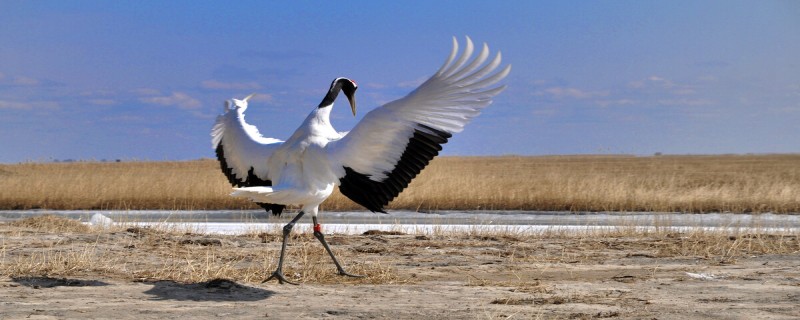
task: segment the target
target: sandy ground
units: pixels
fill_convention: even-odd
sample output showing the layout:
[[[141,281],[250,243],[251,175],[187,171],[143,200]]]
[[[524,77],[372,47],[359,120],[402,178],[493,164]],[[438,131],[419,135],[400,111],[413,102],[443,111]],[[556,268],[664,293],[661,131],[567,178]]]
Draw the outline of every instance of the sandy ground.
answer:
[[[295,279],[304,283],[297,286],[272,282],[262,283],[241,273],[215,279],[181,280],[180,269],[188,253],[225,261],[228,252],[243,254],[236,264],[263,259],[273,261],[280,244],[278,237],[210,236],[124,230],[103,233],[45,232],[0,225],[2,266],[0,280],[0,319],[161,319],[165,318],[208,319],[214,318],[323,319],[551,319],[796,319],[800,318],[800,260],[797,237],[783,238],[781,246],[793,247],[778,254],[741,251],[742,239],[731,238],[732,249],[746,254],[722,255],[687,254],[687,245],[704,245],[679,234],[652,237],[608,235],[602,237],[553,235],[535,237],[471,235],[329,235],[329,241],[348,269],[369,275],[366,279],[351,279],[333,275],[335,269],[311,236],[295,236],[289,250],[297,254],[288,257],[287,268],[302,270],[297,261],[314,255],[320,262],[322,272],[331,276],[304,280],[303,275]],[[59,258],[86,252],[90,246],[92,255],[109,262],[101,267]],[[380,275],[370,274],[369,263],[378,263],[385,268]],[[267,270],[256,275],[263,279]]]

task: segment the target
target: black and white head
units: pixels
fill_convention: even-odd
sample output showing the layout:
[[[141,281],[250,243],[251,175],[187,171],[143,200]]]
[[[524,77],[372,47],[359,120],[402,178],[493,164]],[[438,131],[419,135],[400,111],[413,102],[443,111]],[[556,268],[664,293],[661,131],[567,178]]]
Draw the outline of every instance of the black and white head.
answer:
[[[338,95],[340,91],[344,93],[348,100],[350,104],[353,115],[355,116],[356,112],[355,93],[358,88],[356,82],[347,78],[341,77],[337,78],[332,82],[329,90],[322,102],[320,103],[319,108],[323,108],[331,106],[335,100]]]

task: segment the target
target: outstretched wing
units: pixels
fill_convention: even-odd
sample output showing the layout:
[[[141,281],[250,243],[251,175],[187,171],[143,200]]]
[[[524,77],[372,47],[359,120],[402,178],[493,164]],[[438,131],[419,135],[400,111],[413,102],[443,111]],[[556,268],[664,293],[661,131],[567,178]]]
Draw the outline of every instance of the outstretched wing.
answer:
[[[492,97],[504,90],[506,86],[493,86],[510,73],[510,65],[495,73],[502,60],[499,51],[494,59],[484,64],[489,56],[489,49],[485,43],[476,58],[468,62],[474,51],[473,42],[467,37],[466,47],[457,60],[458,43],[454,37],[452,52],[440,70],[408,95],[371,111],[342,139],[329,143],[326,147],[331,161],[339,173],[340,191],[347,197],[374,212],[384,212],[383,207],[398,195],[410,182],[438,153],[453,134],[461,131],[466,124],[492,102]]]
[[[233,186],[240,187],[268,186],[272,185],[267,161],[274,151],[281,145],[282,141],[276,139],[263,137],[255,126],[246,123],[244,116],[244,111],[247,107],[247,97],[243,100],[235,100],[232,109],[227,101],[225,107],[225,113],[219,116],[211,130],[212,146],[215,150],[223,172]],[[284,206],[269,204],[259,204],[266,209],[272,210],[274,214],[280,214]]]

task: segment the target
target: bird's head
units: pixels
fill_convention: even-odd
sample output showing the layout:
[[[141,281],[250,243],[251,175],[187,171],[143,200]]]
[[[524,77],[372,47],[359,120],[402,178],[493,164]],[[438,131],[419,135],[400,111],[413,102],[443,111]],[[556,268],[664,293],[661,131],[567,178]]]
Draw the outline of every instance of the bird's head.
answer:
[[[342,89],[343,92],[347,98],[350,104],[353,116],[357,115],[356,114],[356,106],[355,93],[358,88],[356,82],[346,78],[342,78],[344,79]]]
[[[255,94],[255,93],[249,95],[243,99],[239,100],[240,99],[232,99],[233,108],[231,108],[240,112],[244,112],[247,109],[248,105],[248,100],[252,98]],[[230,109],[229,103],[227,100],[225,103],[225,107],[226,111]]]
[[[347,78],[341,77],[335,79],[331,84],[331,86],[327,94],[323,100],[320,104],[320,108],[326,107],[332,105],[334,101],[338,95],[340,91],[344,93],[348,100],[350,104],[351,110],[354,116],[356,115],[356,106],[355,93],[358,88],[356,82]]]

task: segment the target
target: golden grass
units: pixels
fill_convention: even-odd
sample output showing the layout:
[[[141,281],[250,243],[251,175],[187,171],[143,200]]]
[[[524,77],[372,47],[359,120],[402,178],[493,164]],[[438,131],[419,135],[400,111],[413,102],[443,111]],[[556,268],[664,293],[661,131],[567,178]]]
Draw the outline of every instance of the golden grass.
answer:
[[[0,209],[28,209],[35,208],[58,209],[212,209],[227,208],[250,208],[249,204],[245,201],[228,196],[231,190],[215,161],[102,163],[92,162],[66,163],[28,163],[9,165],[0,165]]]
[[[37,216],[20,220],[14,221],[8,223],[9,226],[23,228],[41,232],[52,233],[73,233],[88,232],[91,228],[77,220],[66,219],[55,215],[46,214],[46,215]]]
[[[118,226],[109,228],[105,227],[64,228],[80,222],[61,217],[48,216],[45,220],[38,217],[28,218],[0,225],[0,276],[17,277],[46,277],[101,276],[133,281],[166,280],[197,283],[222,278],[236,281],[255,283],[263,281],[277,266],[281,237],[274,233],[254,234],[235,236],[193,234],[173,227],[163,228],[158,226],[151,228]],[[291,237],[284,270],[286,277],[301,282],[328,283],[372,283],[389,284],[407,282],[395,275],[392,268],[379,255],[356,260],[353,256],[355,252],[334,247],[337,257],[343,261],[348,271],[358,274],[370,274],[367,278],[346,278],[337,276],[336,270],[327,253],[313,236],[296,234]],[[329,236],[334,246],[343,241],[335,236]]]
[[[800,155],[721,155],[717,156],[670,156],[648,157],[620,156],[476,157],[445,157],[436,159],[390,204],[389,209],[424,210],[444,210],[451,209],[476,210],[660,211],[675,212],[761,212],[800,213]],[[0,209],[187,209],[255,209],[259,208],[245,200],[229,197],[231,188],[213,159],[183,162],[77,163],[26,163],[0,166]],[[323,206],[323,210],[350,210],[362,208],[336,192]]]

